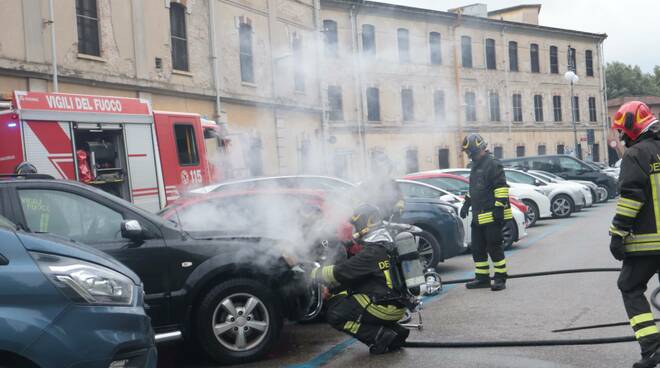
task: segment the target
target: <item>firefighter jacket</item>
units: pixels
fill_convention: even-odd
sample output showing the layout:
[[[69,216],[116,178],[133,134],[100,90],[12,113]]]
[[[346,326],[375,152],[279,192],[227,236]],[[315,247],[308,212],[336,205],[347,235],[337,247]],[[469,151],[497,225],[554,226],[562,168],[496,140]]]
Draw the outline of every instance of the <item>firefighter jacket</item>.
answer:
[[[504,219],[509,220],[513,218],[509,202],[509,190],[502,164],[489,153],[488,153],[473,163],[470,176],[470,188],[467,200],[471,202],[473,217],[472,223],[479,225],[486,225],[494,222],[493,211],[496,207],[504,207]]]
[[[616,207],[616,212],[610,228],[610,235],[618,235],[624,237],[625,250],[628,255],[660,254],[660,142],[657,138],[649,137],[626,149],[622,161],[619,183],[620,189],[620,198]]]
[[[358,254],[338,264],[316,268],[312,273],[312,277],[321,281],[329,287],[335,289],[343,289],[349,296],[354,298],[369,313],[379,319],[389,321],[398,321],[403,315],[405,311],[401,304],[395,301],[378,301],[392,296],[392,280],[390,270],[390,258],[386,249],[382,246],[374,244],[367,246]]]

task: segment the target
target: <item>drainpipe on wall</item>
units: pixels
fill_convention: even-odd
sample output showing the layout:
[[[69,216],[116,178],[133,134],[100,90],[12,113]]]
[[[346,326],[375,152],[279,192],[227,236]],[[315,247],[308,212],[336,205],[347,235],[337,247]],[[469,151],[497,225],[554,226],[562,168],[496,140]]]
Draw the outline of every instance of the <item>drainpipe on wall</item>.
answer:
[[[217,39],[215,17],[215,4],[216,0],[209,0],[208,2],[210,37],[210,47],[212,63],[212,68],[213,80],[215,91],[215,108],[216,114],[215,121],[219,124],[220,117],[222,109],[220,95],[221,88],[220,83],[219,59],[216,41],[217,43]]]
[[[278,175],[287,167],[284,164],[283,152],[285,148],[286,138],[283,133],[284,128],[285,130],[283,119],[280,119],[278,105],[280,103],[279,99],[279,92],[277,88],[277,84],[275,79],[277,66],[275,58],[273,56],[273,49],[274,45],[273,40],[273,33],[276,29],[277,13],[277,3],[273,0],[267,0],[268,14],[268,41],[270,46],[268,49],[268,56],[270,61],[271,75],[271,85],[272,91],[271,96],[273,100],[273,121],[274,125],[276,142],[275,141],[277,160]]]
[[[599,58],[600,64],[599,66],[601,78],[600,78],[602,97],[603,95],[603,105],[601,110],[603,118],[603,139],[604,155],[602,156],[609,165],[609,143],[607,138],[609,129],[608,121],[607,90],[606,78],[604,66],[604,56],[603,41],[605,40],[600,40],[598,47]]]
[[[59,88],[58,83],[58,70],[56,50],[55,22],[54,17],[53,4],[53,0],[49,0],[48,4],[49,10],[49,19],[45,22],[50,25],[51,43],[52,72],[53,84],[53,88],[54,92],[58,92]]]
[[[357,15],[360,9],[353,5],[349,13],[351,24],[352,53],[353,65],[353,74],[355,85],[356,113],[358,133],[362,154],[363,173],[367,173],[367,155],[366,130],[364,126],[363,115],[362,86],[361,70],[358,69],[362,66],[359,59],[360,56],[358,44]]]
[[[456,33],[456,29],[460,26],[461,20],[461,13],[459,12],[453,25],[452,26],[453,50],[455,81],[457,105],[457,127],[458,135],[457,144],[458,162],[461,167],[465,167],[464,154],[463,156],[462,149],[463,130],[462,123],[462,114],[461,83],[461,71],[458,62],[458,42]]]
[[[314,0],[313,6],[315,27],[316,28],[315,37],[316,46],[315,48],[316,60],[315,67],[318,89],[318,99],[320,108],[322,149],[323,165],[323,174],[329,174],[329,169],[328,165],[331,160],[329,160],[330,155],[328,152],[327,140],[330,136],[329,127],[325,112],[323,96],[323,86],[321,78],[320,68],[319,64],[321,63],[323,42],[322,37],[323,28],[321,18],[321,7],[320,0]]]

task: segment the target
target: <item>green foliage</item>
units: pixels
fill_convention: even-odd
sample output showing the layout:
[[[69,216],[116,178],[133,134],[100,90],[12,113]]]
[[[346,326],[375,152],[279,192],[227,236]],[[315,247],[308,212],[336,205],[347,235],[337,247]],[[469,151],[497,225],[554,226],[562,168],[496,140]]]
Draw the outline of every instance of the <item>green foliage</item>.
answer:
[[[608,99],[629,96],[660,96],[660,66],[655,66],[653,73],[643,73],[639,66],[626,65],[620,62],[611,62],[606,64],[607,94]]]

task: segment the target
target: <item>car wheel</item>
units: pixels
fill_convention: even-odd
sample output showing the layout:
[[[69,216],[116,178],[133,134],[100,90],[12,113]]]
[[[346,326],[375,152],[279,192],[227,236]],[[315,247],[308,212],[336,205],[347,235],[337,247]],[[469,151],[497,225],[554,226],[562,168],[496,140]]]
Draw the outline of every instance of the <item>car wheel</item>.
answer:
[[[528,226],[532,226],[536,223],[540,216],[540,212],[538,207],[533,201],[529,200],[523,200],[523,202],[527,207],[528,209],[526,215],[528,222]]]
[[[434,235],[429,232],[424,230],[416,234],[417,236],[418,247],[418,251],[422,260],[425,269],[430,268],[435,268],[441,259],[442,251],[441,247],[438,241]]]
[[[563,194],[559,194],[552,199],[551,206],[551,210],[553,217],[558,218],[564,218],[570,216],[574,210],[574,204],[571,198],[567,195]]]
[[[608,189],[606,186],[602,185],[598,185],[598,203],[603,203],[607,202],[610,198],[610,194]]]
[[[502,235],[504,248],[507,249],[511,248],[515,242],[518,236],[517,224],[516,224],[515,220],[510,220],[505,222],[504,226],[502,228]]]
[[[195,319],[195,331],[198,342],[210,358],[219,363],[226,364],[239,364],[257,360],[266,354],[274,344],[280,333],[283,320],[281,313],[277,307],[275,296],[270,292],[270,288],[263,284],[249,279],[234,279],[222,283],[212,288],[203,299],[197,309]]]

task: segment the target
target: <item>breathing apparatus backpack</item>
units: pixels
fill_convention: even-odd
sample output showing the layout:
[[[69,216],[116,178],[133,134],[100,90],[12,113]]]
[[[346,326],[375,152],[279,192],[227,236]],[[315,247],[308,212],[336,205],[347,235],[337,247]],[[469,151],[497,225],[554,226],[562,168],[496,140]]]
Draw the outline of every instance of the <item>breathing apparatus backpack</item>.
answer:
[[[420,287],[426,283],[423,265],[418,252],[418,246],[412,233],[405,231],[396,234],[393,241],[387,248],[388,254],[390,258],[390,274],[392,281],[392,287],[394,291],[399,297],[399,301],[406,307],[411,310],[417,309],[419,303]]]

